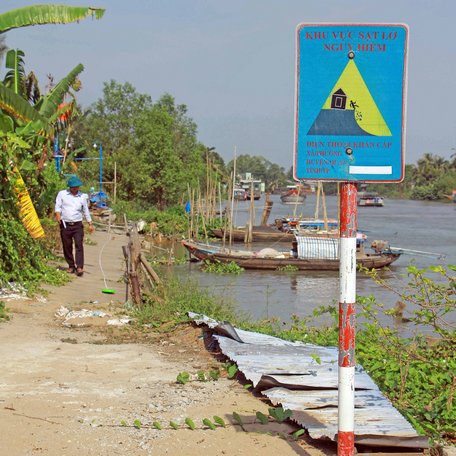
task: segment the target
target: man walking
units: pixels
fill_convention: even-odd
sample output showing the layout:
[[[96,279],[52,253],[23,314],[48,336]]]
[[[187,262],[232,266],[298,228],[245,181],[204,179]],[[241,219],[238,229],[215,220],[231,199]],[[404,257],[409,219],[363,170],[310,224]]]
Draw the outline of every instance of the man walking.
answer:
[[[82,276],[84,269],[84,259],[83,240],[84,236],[83,217],[86,219],[89,225],[89,232],[93,233],[94,229],[88,205],[88,195],[79,191],[79,187],[83,184],[77,176],[71,176],[67,183],[69,189],[62,190],[57,194],[55,208],[55,216],[60,225],[60,231],[64,255],[68,265],[68,273],[76,273],[77,276]],[[75,257],[73,254],[73,241],[75,248]]]

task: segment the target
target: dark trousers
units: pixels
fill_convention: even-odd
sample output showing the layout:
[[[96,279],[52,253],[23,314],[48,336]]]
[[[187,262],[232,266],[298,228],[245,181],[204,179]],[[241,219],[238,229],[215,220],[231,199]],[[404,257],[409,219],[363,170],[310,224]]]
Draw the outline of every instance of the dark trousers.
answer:
[[[83,269],[84,265],[84,252],[83,248],[84,228],[82,222],[76,222],[73,224],[66,223],[66,228],[62,221],[60,224],[60,231],[63,249],[64,256],[70,268],[79,268]],[[75,248],[75,256],[73,256],[73,241]]]

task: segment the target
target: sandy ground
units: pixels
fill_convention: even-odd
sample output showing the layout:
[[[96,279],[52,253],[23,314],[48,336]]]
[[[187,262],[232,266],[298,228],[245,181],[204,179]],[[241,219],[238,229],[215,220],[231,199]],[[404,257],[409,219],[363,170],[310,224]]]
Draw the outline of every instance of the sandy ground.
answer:
[[[268,403],[243,388],[240,382],[223,378],[210,382],[193,381],[181,386],[175,380],[181,371],[195,373],[199,370],[208,371],[221,365],[205,347],[201,329],[187,326],[171,334],[135,333],[130,327],[114,328],[106,326],[106,318],[74,319],[70,327],[62,326],[63,318],[54,315],[62,305],[70,309],[103,310],[113,317],[122,316],[126,289],[120,281],[124,266],[121,249],[127,242],[126,236],[97,231],[86,246],[86,271],[83,277],[76,277],[64,287],[50,289],[45,299],[4,299],[12,317],[11,321],[0,324],[0,355],[2,362],[0,389],[0,455],[17,456],[36,455],[77,456],[94,455],[275,455],[331,455],[337,453],[334,446],[315,445],[305,437],[296,441],[287,436],[296,429],[286,424],[261,425],[254,420],[257,410],[267,414]],[[201,419],[221,416],[228,426],[213,431],[204,427]],[[241,416],[247,432],[233,425],[233,411]],[[183,425],[187,416],[193,420],[197,428],[193,431]],[[100,293],[103,288],[114,288],[117,294],[111,295]],[[170,419],[183,426],[178,431],[169,427]],[[158,430],[151,425],[159,420],[164,429]]]

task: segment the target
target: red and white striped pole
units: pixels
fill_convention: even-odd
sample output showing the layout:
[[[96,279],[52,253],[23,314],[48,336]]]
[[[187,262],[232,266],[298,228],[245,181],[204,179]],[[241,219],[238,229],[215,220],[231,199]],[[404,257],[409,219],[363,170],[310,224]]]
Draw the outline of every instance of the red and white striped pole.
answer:
[[[338,456],[354,456],[354,396],[355,388],[354,384],[355,370],[355,324],[356,278],[356,246],[357,224],[357,184],[346,182],[341,185],[340,202],[340,268],[339,272],[340,284],[339,307],[339,332],[338,385]]]

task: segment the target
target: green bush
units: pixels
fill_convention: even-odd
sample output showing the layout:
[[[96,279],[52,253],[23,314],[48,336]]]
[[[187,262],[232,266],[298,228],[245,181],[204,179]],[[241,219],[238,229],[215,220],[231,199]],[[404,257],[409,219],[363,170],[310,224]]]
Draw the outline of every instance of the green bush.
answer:
[[[42,240],[35,240],[30,237],[21,222],[7,218],[4,213],[2,218],[0,213],[0,250],[2,254],[0,257],[0,286],[5,287],[12,282],[23,285],[28,291],[32,292],[42,283],[49,283],[58,285],[65,283],[68,279],[67,274],[48,265],[48,261],[54,257],[50,251],[45,247],[46,238]]]

